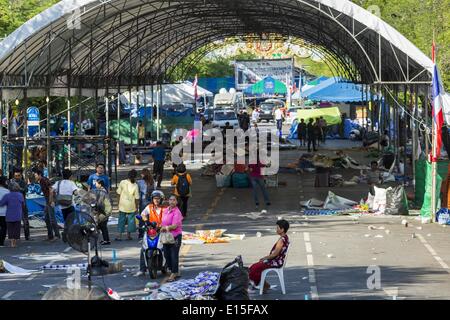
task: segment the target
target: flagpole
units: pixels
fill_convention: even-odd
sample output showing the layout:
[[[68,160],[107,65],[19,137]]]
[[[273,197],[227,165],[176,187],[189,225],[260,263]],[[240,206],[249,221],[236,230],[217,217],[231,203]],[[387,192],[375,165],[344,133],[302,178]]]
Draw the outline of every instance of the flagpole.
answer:
[[[432,105],[432,162],[432,172],[431,170],[432,178],[432,190],[431,197],[432,195],[431,204],[431,223],[435,223],[436,203],[436,198],[437,176],[437,127],[435,110],[433,104]],[[435,45],[434,30],[433,32],[433,36],[432,57],[433,63],[436,63],[435,58],[436,60],[435,53]],[[433,100],[433,96],[431,99]]]
[[[436,124],[433,118],[432,137],[433,138],[432,145],[433,154],[432,161],[432,191],[431,198],[432,196],[431,203],[431,223],[434,223],[435,219],[436,207],[437,206],[436,199],[437,176],[437,161],[436,157],[437,139]]]

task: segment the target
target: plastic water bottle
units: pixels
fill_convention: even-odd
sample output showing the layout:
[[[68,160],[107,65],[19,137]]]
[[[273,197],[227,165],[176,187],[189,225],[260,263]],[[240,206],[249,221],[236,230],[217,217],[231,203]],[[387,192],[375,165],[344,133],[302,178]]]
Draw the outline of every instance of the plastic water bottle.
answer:
[[[114,248],[112,251],[112,262],[115,263],[117,258],[116,251]]]
[[[309,300],[309,298],[308,294],[305,294],[304,299],[305,300]]]

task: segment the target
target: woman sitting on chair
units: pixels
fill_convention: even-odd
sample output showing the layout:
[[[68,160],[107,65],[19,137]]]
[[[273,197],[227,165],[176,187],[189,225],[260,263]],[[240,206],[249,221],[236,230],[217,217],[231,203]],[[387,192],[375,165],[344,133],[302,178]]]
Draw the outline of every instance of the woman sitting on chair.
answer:
[[[276,232],[280,237],[273,247],[270,254],[260,259],[260,261],[252,265],[249,269],[249,274],[250,282],[254,287],[258,287],[260,285],[261,277],[262,272],[267,269],[274,268],[279,268],[283,267],[286,256],[286,253],[290,243],[287,234],[289,227],[288,221],[284,220],[279,220],[275,223],[277,224],[277,228]],[[264,282],[264,294],[270,287],[269,282]]]

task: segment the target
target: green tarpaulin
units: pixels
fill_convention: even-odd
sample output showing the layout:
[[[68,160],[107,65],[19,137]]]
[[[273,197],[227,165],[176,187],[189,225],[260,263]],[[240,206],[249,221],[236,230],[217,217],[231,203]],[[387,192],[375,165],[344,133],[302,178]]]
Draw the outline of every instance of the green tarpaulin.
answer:
[[[300,119],[304,119],[307,124],[310,118],[315,119],[320,117],[321,116],[326,120],[328,125],[333,125],[340,124],[342,120],[341,117],[341,113],[338,107],[330,107],[332,108],[309,109],[299,109],[297,112],[297,118],[300,122]]]
[[[282,82],[271,77],[267,77],[244,90],[244,94],[249,95],[254,95],[258,96],[263,95],[286,95],[287,91],[286,85]]]
[[[428,161],[422,160],[416,161],[416,191],[415,195],[416,197],[415,201],[418,206],[422,201],[421,217],[431,217],[431,207],[432,179],[432,165]],[[448,169],[449,161],[440,161],[437,165],[436,199],[437,207],[438,209],[440,206],[440,193],[442,181],[445,180],[448,174]]]

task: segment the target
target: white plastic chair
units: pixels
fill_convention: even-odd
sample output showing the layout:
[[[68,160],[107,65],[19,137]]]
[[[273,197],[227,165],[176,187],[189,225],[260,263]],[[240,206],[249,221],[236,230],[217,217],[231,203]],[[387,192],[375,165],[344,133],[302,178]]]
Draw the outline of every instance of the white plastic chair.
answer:
[[[275,272],[278,276],[283,294],[286,294],[284,278],[284,269],[286,265],[287,261],[288,253],[292,243],[290,243],[287,249],[283,266],[280,268],[272,268],[264,270],[261,275],[261,279],[259,287],[260,293],[262,296],[264,287],[265,279],[268,273],[272,271]]]

